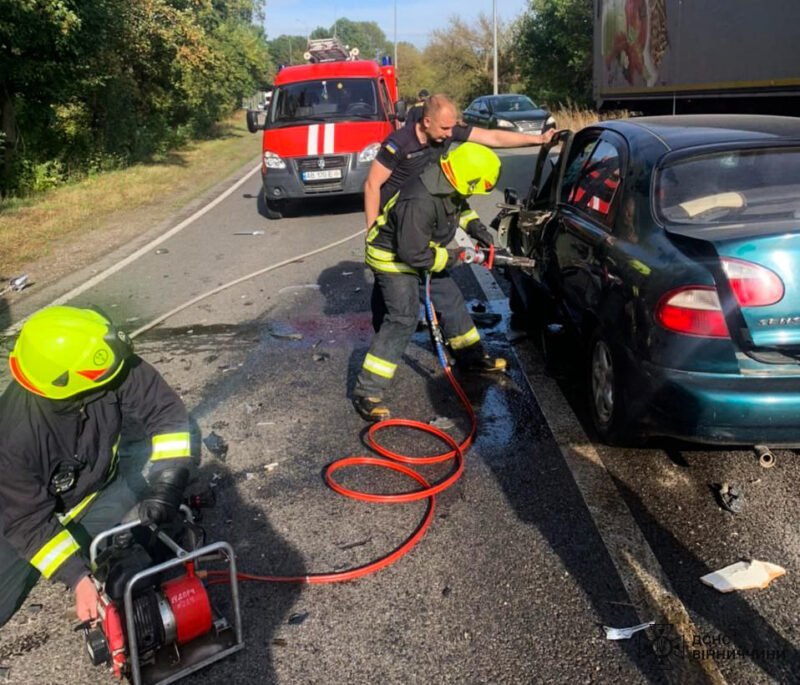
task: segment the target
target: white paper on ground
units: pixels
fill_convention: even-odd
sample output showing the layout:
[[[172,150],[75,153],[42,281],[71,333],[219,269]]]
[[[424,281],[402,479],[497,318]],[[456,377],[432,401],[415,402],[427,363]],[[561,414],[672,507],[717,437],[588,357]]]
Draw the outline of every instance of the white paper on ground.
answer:
[[[702,582],[724,593],[740,590],[766,588],[772,580],[787,573],[784,568],[775,564],[754,559],[749,561],[741,561],[730,565],[724,568],[701,577]]]

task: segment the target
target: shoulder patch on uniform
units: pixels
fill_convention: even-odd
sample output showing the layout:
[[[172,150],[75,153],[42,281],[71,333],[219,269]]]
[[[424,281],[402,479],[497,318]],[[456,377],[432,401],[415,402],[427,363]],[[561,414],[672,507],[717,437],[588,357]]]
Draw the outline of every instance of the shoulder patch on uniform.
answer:
[[[397,148],[395,144],[391,142],[387,142],[384,146],[384,147],[388,152],[392,154],[396,154],[397,150]]]

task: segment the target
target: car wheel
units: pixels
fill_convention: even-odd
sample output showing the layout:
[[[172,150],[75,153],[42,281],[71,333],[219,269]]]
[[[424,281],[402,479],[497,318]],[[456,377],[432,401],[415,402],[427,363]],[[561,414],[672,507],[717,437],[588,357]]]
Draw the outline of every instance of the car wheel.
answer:
[[[599,329],[592,337],[589,349],[589,363],[587,385],[589,409],[594,427],[602,440],[609,444],[618,444],[627,438],[627,419],[622,388],[622,369],[619,355],[613,346]]]
[[[259,195],[258,209],[260,214],[270,220],[277,220],[283,218],[285,210],[285,202],[281,200],[267,200],[264,190]]]

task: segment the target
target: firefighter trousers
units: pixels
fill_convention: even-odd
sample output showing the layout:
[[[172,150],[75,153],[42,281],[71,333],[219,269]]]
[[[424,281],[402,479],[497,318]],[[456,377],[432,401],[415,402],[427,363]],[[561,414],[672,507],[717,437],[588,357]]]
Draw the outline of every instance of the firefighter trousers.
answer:
[[[67,528],[80,545],[88,563],[89,546],[92,538],[101,532],[119,524],[122,519],[135,505],[140,497],[135,490],[139,490],[130,480],[118,474],[116,478],[103,488],[81,516],[67,524]],[[4,537],[0,534],[0,626],[4,625],[20,607],[40,577],[39,571],[27,561],[19,556],[17,552]]]
[[[358,397],[372,397],[382,399],[385,391],[392,383],[398,364],[417,327],[419,309],[421,280],[419,275],[374,271],[375,284],[385,311],[360,371],[353,394]],[[479,334],[468,312],[461,291],[446,271],[433,274],[431,278],[431,298],[436,309],[444,336],[457,360],[462,361],[484,355]]]

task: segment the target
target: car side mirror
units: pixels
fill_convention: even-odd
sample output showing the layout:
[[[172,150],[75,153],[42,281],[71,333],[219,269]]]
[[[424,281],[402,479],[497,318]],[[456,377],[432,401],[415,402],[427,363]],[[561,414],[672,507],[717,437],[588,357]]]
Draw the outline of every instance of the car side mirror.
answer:
[[[401,100],[397,100],[394,104],[395,111],[394,118],[401,121],[405,120],[407,112],[407,107],[405,101]]]
[[[251,133],[255,133],[264,127],[259,123],[259,110],[248,110],[246,114],[246,120],[248,131]]]

